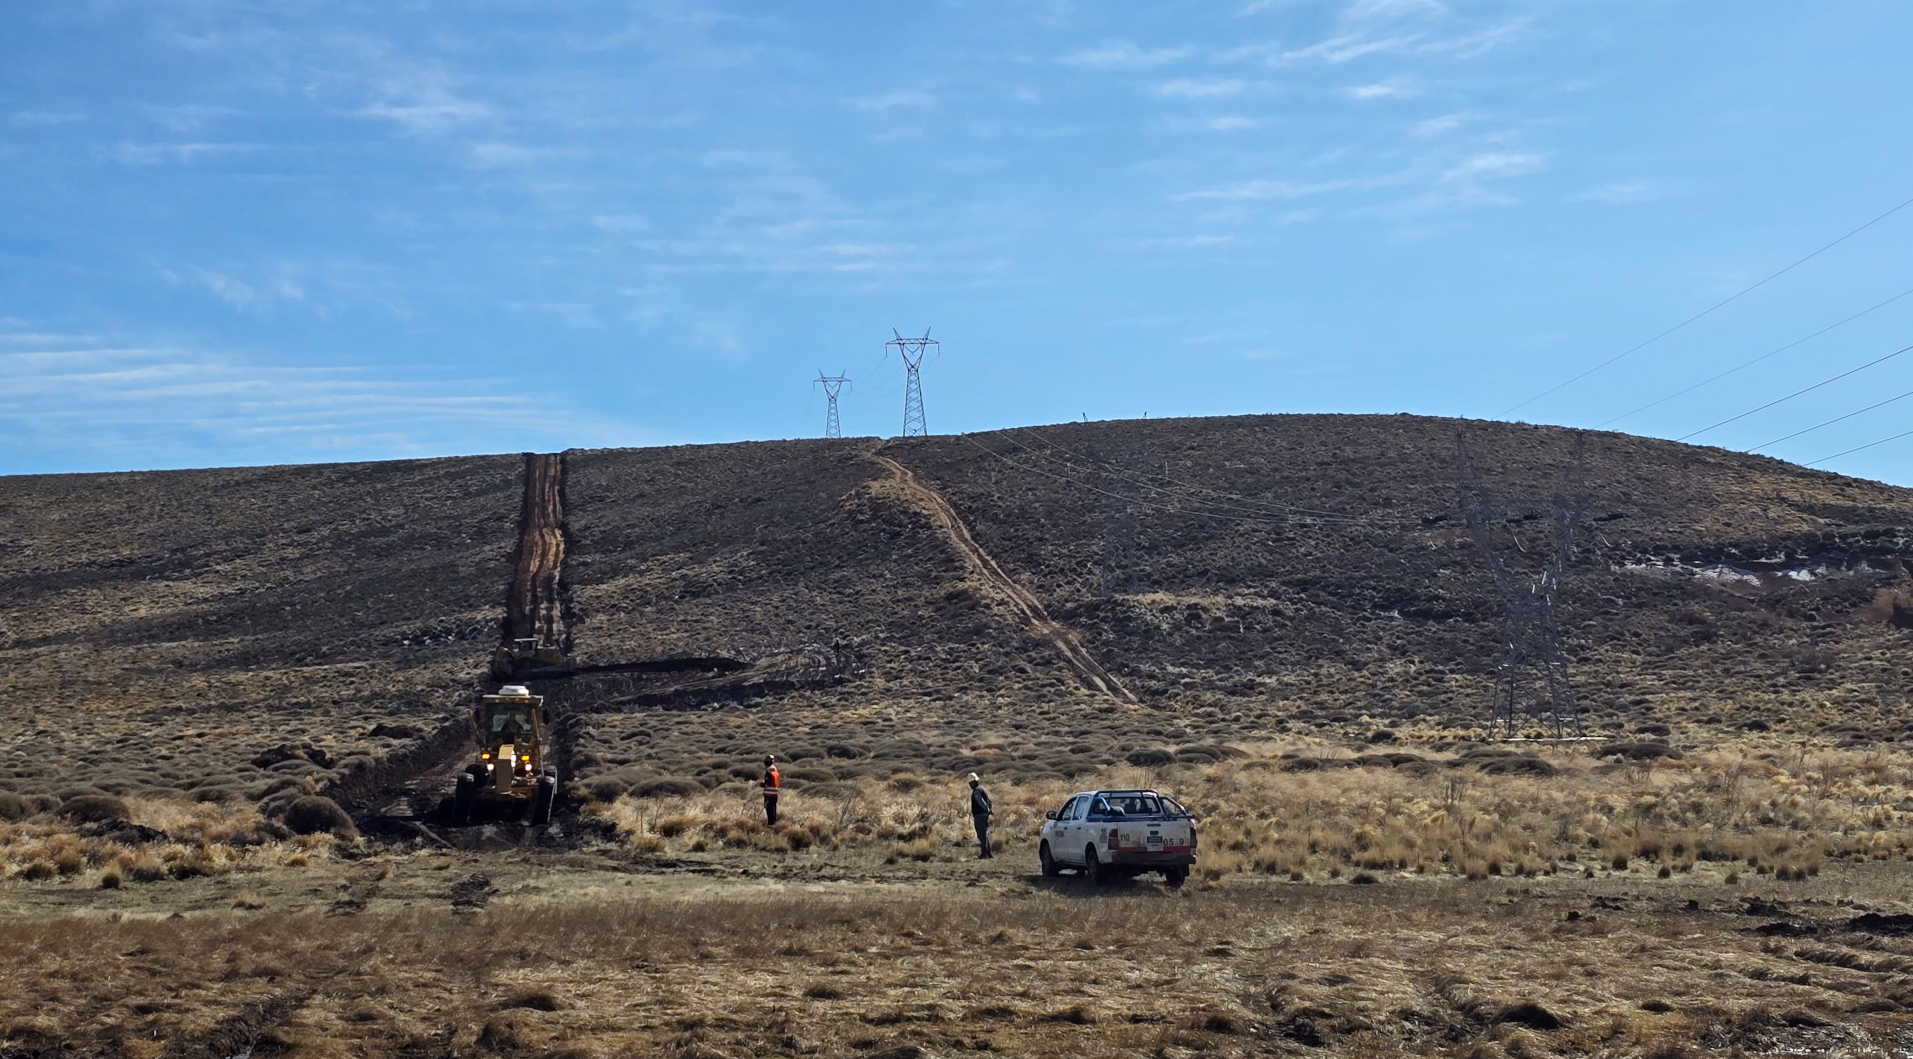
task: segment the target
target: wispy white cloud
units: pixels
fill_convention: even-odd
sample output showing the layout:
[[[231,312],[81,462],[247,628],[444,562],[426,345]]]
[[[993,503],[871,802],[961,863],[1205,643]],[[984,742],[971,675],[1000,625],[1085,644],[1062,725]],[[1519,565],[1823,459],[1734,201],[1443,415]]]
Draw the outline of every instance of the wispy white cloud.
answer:
[[[1129,41],[1113,41],[1065,56],[1062,61],[1067,65],[1101,69],[1144,69],[1162,66],[1187,58],[1196,50],[1190,47],[1180,47],[1145,49]]]
[[[1398,75],[1379,82],[1346,87],[1341,92],[1348,97],[1358,101],[1366,101],[1413,98],[1422,94],[1422,90],[1416,79],[1407,75]]]
[[[1257,179],[1229,184],[1218,187],[1183,193],[1173,197],[1178,201],[1209,201],[1242,202],[1264,200],[1294,200],[1339,190],[1349,186],[1349,181],[1339,180],[1304,183],[1282,180]]]
[[[1264,123],[1257,119],[1240,115],[1229,114],[1192,118],[1175,118],[1170,120],[1169,127],[1179,131],[1189,131],[1213,133],[1234,133],[1258,127]]]
[[[161,269],[161,277],[174,285],[195,287],[210,293],[234,308],[243,310],[252,308],[261,300],[258,291],[250,284],[217,271],[194,267],[179,271]]]
[[[575,157],[576,151],[493,141],[471,143],[467,148],[468,164],[479,169],[527,169],[567,157]]]
[[[637,214],[623,213],[619,214],[596,214],[590,219],[593,226],[605,231],[622,232],[647,231],[651,227],[647,218]]]
[[[1423,38],[1420,34],[1414,34],[1375,38],[1360,32],[1336,36],[1306,47],[1285,51],[1270,60],[1274,62],[1291,63],[1318,61],[1332,65],[1341,65],[1370,55],[1406,52]]]
[[[1611,182],[1587,189],[1570,197],[1570,201],[1594,202],[1613,205],[1631,204],[1651,201],[1664,197],[1667,193],[1666,187],[1659,182],[1644,180],[1630,180]]]
[[[1409,134],[1418,139],[1432,139],[1445,135],[1458,129],[1477,116],[1470,112],[1460,111],[1425,119],[1415,122],[1409,129]]]
[[[1354,0],[1343,11],[1344,18],[1354,21],[1393,20],[1411,17],[1421,17],[1445,14],[1448,8],[1437,0]]]
[[[142,108],[154,122],[173,132],[180,133],[192,133],[218,121],[241,114],[239,109],[232,107],[195,104],[177,105],[148,105]]]
[[[1233,97],[1242,93],[1248,86],[1245,81],[1234,79],[1210,80],[1180,79],[1166,82],[1157,86],[1155,90],[1157,95],[1168,98],[1203,100]]]
[[[458,78],[442,64],[431,63],[408,68],[389,69],[373,76],[370,88],[371,100],[354,111],[358,116],[392,122],[413,135],[436,135],[462,128],[495,117],[496,111],[492,105],[463,95],[457,89]]]
[[[905,90],[898,90],[858,100],[854,103],[858,109],[870,111],[885,112],[901,109],[918,109],[932,107],[938,102],[936,97],[926,92]]]
[[[204,159],[254,152],[262,149],[261,145],[245,143],[145,143],[121,142],[112,149],[111,156],[115,161],[131,166],[146,167],[170,164],[191,164]]]
[[[1424,42],[1416,50],[1428,54],[1442,54],[1459,59],[1473,59],[1524,36],[1532,21],[1531,17],[1525,16],[1471,33]]]
[[[402,367],[297,366],[181,348],[137,347],[0,351],[0,436],[13,451],[83,451],[94,466],[165,466],[227,464],[256,457],[317,459],[438,453],[465,447],[488,451],[520,442],[539,429],[524,416],[523,381],[429,375],[423,377]],[[562,416],[564,444],[577,444],[579,435],[630,444],[644,432],[589,417]]]
[[[1172,249],[1189,249],[1205,247],[1227,245],[1237,241],[1235,236],[1226,234],[1195,234],[1182,236],[1154,238],[1146,238],[1133,240],[1128,244],[1143,249],[1167,248]]]
[[[1387,216],[1410,216],[1488,206],[1510,205],[1519,200],[1508,188],[1508,182],[1540,172],[1547,167],[1547,157],[1539,153],[1515,151],[1481,151],[1455,159],[1439,167],[1420,193],[1406,200],[1372,211]]]
[[[86,120],[84,113],[74,112],[39,110],[25,110],[12,113],[8,119],[10,124],[18,126],[54,126],[81,122]]]

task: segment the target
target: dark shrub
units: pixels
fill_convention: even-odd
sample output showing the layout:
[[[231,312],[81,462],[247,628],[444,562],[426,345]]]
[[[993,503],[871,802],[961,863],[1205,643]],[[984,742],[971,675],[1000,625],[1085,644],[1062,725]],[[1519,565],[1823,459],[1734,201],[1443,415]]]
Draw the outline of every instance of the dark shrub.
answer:
[[[589,799],[600,802],[609,802],[633,789],[631,782],[624,777],[614,774],[591,777],[578,784]]]
[[[83,794],[63,800],[57,814],[64,819],[77,823],[90,823],[129,819],[130,812],[124,800],[114,796],[102,794]]]
[[[1651,761],[1659,758],[1678,759],[1684,756],[1664,743],[1649,741],[1623,741],[1609,744],[1598,751],[1601,757],[1612,757],[1636,761]]]
[[[1529,775],[1543,777],[1555,775],[1556,771],[1553,765],[1541,758],[1523,755],[1478,759],[1482,772],[1492,775]]]
[[[316,795],[298,797],[287,808],[284,815],[284,825],[297,834],[313,834],[323,832],[331,832],[342,837],[356,837],[357,831],[350,816],[333,799]]]
[[[33,814],[32,804],[25,798],[9,791],[0,791],[0,820],[10,821],[21,820]]]
[[[1138,767],[1158,767],[1170,764],[1175,760],[1175,756],[1167,750],[1155,748],[1145,748],[1130,752],[1125,759],[1130,765]]]
[[[676,777],[662,777],[644,782],[636,787],[634,793],[639,797],[646,798],[669,797],[686,797],[701,793],[706,789],[704,785],[695,781]]]

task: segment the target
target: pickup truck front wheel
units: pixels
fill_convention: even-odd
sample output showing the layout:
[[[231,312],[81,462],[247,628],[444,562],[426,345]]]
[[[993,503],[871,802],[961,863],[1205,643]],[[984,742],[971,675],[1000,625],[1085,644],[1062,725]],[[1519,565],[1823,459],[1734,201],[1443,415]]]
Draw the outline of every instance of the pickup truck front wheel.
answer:
[[[1051,877],[1059,875],[1062,867],[1055,861],[1048,843],[1044,840],[1039,847],[1039,858],[1042,876]]]
[[[1092,886],[1099,886],[1107,881],[1108,874],[1102,866],[1098,855],[1094,846],[1087,846],[1084,852],[1084,874]]]

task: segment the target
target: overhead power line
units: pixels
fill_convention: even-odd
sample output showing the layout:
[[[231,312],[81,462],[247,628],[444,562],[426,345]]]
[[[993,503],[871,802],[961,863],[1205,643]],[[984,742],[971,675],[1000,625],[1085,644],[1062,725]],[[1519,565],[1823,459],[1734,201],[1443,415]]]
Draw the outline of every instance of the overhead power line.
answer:
[[[1597,364],[1562,382],[1496,414],[1497,419],[1525,407],[1605,368],[1634,353],[1690,325],[1815,258],[1913,203],[1910,198],[1788,265],[1663,331]]]
[[[1913,346],[1907,346],[1874,360],[1798,390],[1792,393],[1675,439],[1679,442],[1683,442],[1810,392],[1892,359],[1913,350]]]
[[[1912,294],[1912,287],[1804,337],[1793,341],[1669,395],[1597,424],[1594,429],[1600,429],[1685,395],[1728,376],[1732,375],[1838,328]]]
[[[1907,437],[1913,436],[1913,429],[1898,434],[1836,453],[1811,462],[1803,466],[1813,467],[1850,454],[1868,449]]]
[[[1754,446],[1746,451],[1755,452],[1854,417],[1883,406],[1897,402],[1913,395],[1913,390],[1908,391],[1857,410],[1794,432],[1779,438]]]

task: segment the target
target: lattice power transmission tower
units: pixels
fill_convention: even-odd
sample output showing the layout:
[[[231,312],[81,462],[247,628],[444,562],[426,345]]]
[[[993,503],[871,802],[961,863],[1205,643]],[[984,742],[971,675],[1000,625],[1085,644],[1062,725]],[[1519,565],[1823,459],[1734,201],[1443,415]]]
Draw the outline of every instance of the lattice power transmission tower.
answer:
[[[814,382],[824,388],[828,403],[825,438],[842,438],[839,414],[839,397],[841,392],[850,387],[851,380],[846,376],[827,377],[820,370],[818,378]]]
[[[1584,439],[1576,437],[1574,460],[1567,478],[1551,499],[1554,544],[1539,575],[1531,578],[1512,569],[1496,545],[1495,526],[1513,526],[1538,520],[1537,505],[1498,502],[1487,492],[1468,456],[1465,438],[1457,434],[1459,508],[1504,600],[1503,639],[1497,660],[1491,726],[1504,738],[1514,738],[1522,721],[1535,721],[1551,729],[1555,738],[1582,732],[1556,614],[1556,600],[1564,570],[1572,555],[1574,530],[1581,522],[1589,501],[1581,488],[1584,463]]]
[[[920,368],[928,353],[933,355],[941,352],[939,343],[931,339],[929,328],[921,338],[906,338],[893,328],[893,339],[885,344],[886,348],[895,347],[906,368],[906,376],[903,431],[903,437],[923,436],[927,433],[921,388]]]

